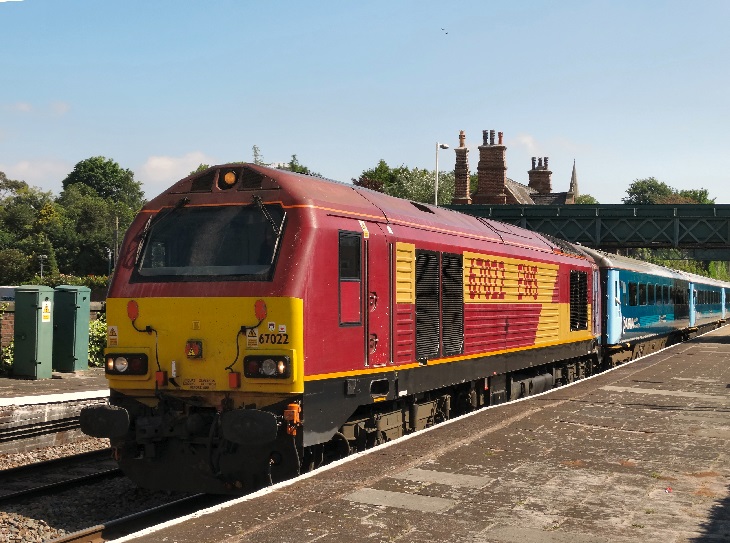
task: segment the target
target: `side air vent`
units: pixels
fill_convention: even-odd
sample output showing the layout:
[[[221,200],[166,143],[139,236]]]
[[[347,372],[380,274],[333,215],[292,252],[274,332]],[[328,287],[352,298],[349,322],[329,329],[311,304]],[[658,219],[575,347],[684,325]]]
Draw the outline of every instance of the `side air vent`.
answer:
[[[572,270],[570,273],[570,331],[587,330],[588,303],[587,288],[587,272]]]
[[[431,251],[420,251],[416,250],[416,358],[420,360],[437,357],[439,352],[440,330],[439,286],[439,254]]]
[[[262,188],[262,184],[265,176],[257,172],[248,168],[244,168],[241,177],[241,181],[240,185],[239,190],[257,190]]]
[[[461,354],[463,350],[463,264],[461,255],[444,253],[442,257],[442,327],[443,355],[448,356]]]

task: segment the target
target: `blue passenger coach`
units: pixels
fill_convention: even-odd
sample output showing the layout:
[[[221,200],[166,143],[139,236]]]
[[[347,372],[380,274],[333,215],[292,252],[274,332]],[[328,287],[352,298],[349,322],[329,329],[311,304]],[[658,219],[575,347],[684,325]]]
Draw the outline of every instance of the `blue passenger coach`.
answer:
[[[727,312],[727,283],[671,269],[658,265],[591,249],[583,248],[599,264],[602,288],[605,294],[602,303],[603,325],[602,343],[606,357],[613,363],[625,361],[657,350],[697,332],[697,328],[716,325],[724,320]]]

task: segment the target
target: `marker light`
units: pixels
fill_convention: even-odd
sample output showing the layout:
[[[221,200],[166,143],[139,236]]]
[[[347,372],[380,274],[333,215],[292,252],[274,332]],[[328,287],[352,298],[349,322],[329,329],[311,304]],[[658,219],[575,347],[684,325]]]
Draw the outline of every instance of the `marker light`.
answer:
[[[231,170],[232,171],[227,171],[224,175],[221,171],[217,184],[219,189],[223,190],[227,190],[233,187],[237,180],[236,172]]]

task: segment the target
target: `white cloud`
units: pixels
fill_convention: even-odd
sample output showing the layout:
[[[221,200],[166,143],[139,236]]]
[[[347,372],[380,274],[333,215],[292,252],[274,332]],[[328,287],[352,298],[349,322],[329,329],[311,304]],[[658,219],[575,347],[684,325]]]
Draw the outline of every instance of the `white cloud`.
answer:
[[[38,159],[26,160],[17,162],[13,164],[6,164],[0,163],[0,171],[4,172],[8,178],[25,181],[30,185],[39,187],[44,190],[48,190],[58,193],[61,189],[61,182],[73,169],[74,165],[66,161],[58,159],[49,159],[42,158]]]
[[[31,103],[23,102],[16,102],[18,103],[11,104],[8,108],[12,111],[22,113],[31,113],[34,109]]]
[[[60,101],[56,101],[51,104],[51,109],[52,113],[56,116],[63,116],[69,111],[71,107],[68,103]]]
[[[151,156],[135,173],[135,178],[143,183],[143,188],[148,198],[151,198],[175,182],[187,176],[201,164],[215,164],[216,160],[199,151],[194,151],[178,157],[168,156]]]
[[[537,155],[541,153],[540,147],[537,143],[532,135],[526,134],[518,134],[514,139],[513,147],[524,148],[529,154]]]
[[[0,0],[0,3],[5,2],[16,1],[20,2],[18,1],[24,1],[22,0]]]

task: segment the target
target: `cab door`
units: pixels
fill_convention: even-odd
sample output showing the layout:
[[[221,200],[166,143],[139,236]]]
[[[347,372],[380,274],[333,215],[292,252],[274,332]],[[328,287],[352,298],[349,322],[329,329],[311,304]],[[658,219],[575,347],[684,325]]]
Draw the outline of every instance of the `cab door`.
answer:
[[[364,242],[365,246],[364,252],[366,264],[365,283],[365,335],[366,365],[375,367],[385,365],[390,361],[389,323],[390,319],[392,294],[390,290],[392,282],[390,276],[392,267],[388,236],[378,223],[363,223]]]

